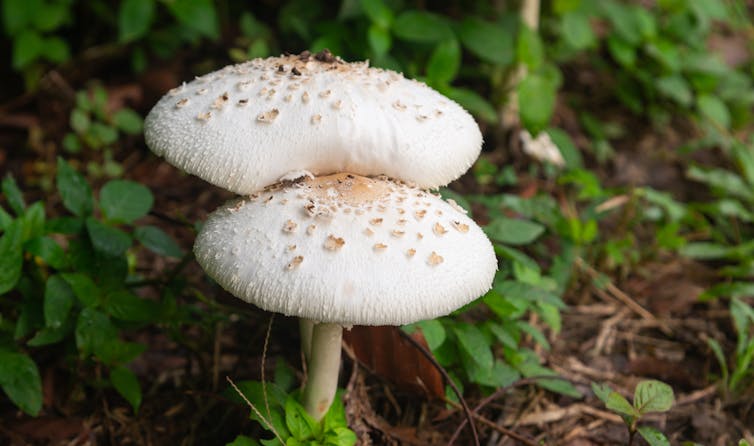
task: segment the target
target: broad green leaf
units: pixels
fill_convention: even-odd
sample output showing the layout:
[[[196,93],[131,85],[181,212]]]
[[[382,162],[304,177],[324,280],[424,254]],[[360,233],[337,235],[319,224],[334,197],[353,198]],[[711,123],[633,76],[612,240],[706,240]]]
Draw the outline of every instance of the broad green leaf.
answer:
[[[612,57],[622,66],[630,68],[635,65],[637,57],[635,48],[631,45],[619,37],[611,34],[607,39],[608,49]]]
[[[479,118],[489,123],[493,123],[497,121],[497,113],[494,107],[484,98],[472,90],[461,88],[450,88],[443,93],[461,105]]]
[[[86,307],[92,307],[98,304],[101,296],[100,290],[90,277],[82,273],[63,273],[61,275],[65,281],[69,284],[74,293],[81,303]]]
[[[116,337],[112,337],[96,347],[94,353],[101,362],[107,365],[114,366],[128,363],[132,361],[143,352],[147,348],[144,344],[132,342],[126,342],[122,341]]]
[[[40,375],[36,365],[30,357],[24,354],[0,350],[0,385],[11,401],[23,411],[32,416],[37,416],[42,406],[42,388]]]
[[[473,372],[470,376],[470,379],[477,384],[493,387],[502,387],[509,386],[520,378],[519,372],[509,365],[498,359],[496,359],[492,368],[487,369],[480,367],[473,368]]]
[[[13,176],[7,175],[2,181],[2,192],[8,204],[15,214],[19,216],[23,214],[26,207],[21,190],[19,188]]]
[[[44,6],[35,10],[35,13],[33,17],[35,27],[41,31],[48,32],[53,31],[62,26],[67,19],[68,19],[70,6],[63,2],[45,2]],[[32,0],[31,4],[36,4]]]
[[[0,232],[4,232],[10,225],[14,219],[13,218],[1,205],[0,208]]]
[[[638,429],[639,434],[645,439],[650,446],[670,446],[670,443],[666,437],[658,430],[653,427],[649,426],[639,426]]]
[[[22,247],[23,235],[23,228],[21,220],[14,220],[6,229],[0,238],[0,295],[1,295],[14,288],[21,277],[23,262],[23,251]]]
[[[357,441],[357,437],[355,433],[345,426],[334,428],[334,429],[325,433],[324,440],[324,446],[351,446],[355,445]]]
[[[318,424],[306,411],[302,405],[295,401],[293,397],[289,397],[285,404],[285,419],[287,427],[294,438],[301,440],[309,439],[314,436],[318,428]]]
[[[332,404],[326,413],[321,423],[324,431],[330,431],[338,428],[347,426],[347,422],[343,400],[343,391],[338,390]]]
[[[727,246],[709,242],[691,242],[693,243],[688,243],[680,249],[680,254],[687,257],[703,260],[722,259],[730,256],[732,251],[730,247]]]
[[[11,36],[15,36],[22,30],[27,27],[33,19],[34,12],[33,3],[26,0],[5,0],[0,3],[2,10],[2,16],[4,28],[6,33]]]
[[[75,334],[76,344],[81,355],[86,356],[93,354],[99,356],[108,342],[118,338],[118,332],[109,319],[105,314],[93,308],[87,307],[82,310],[78,318],[75,330]]]
[[[627,399],[617,392],[613,391],[608,395],[606,403],[606,407],[611,410],[619,414],[620,414],[635,418],[640,415],[634,407],[629,403]]]
[[[394,18],[392,10],[381,0],[360,0],[360,5],[362,9],[371,22],[383,29],[389,29],[392,23]]]
[[[57,63],[61,63],[70,59],[70,51],[67,42],[60,37],[54,36],[52,37],[44,38],[44,46],[42,50],[42,55],[49,61]]]
[[[709,94],[703,94],[698,96],[697,101],[697,107],[702,116],[706,117],[716,124],[726,129],[730,128],[731,122],[731,117],[729,109],[723,101],[717,97]]]
[[[25,241],[43,235],[45,224],[45,214],[44,205],[41,201],[37,201],[28,207],[23,215],[17,219],[23,223],[23,241]]]
[[[600,383],[592,382],[591,388],[594,393],[603,403],[607,404],[608,398],[613,391],[608,385],[604,383]]]
[[[431,351],[432,350],[439,348],[444,342],[446,338],[446,333],[442,323],[435,319],[431,319],[418,322],[417,324],[421,329],[423,335]]]
[[[109,314],[115,318],[127,321],[138,322],[148,322],[156,319],[159,315],[159,305],[154,301],[141,298],[126,290],[119,290],[106,295],[104,308]]]
[[[57,343],[70,336],[73,331],[75,318],[70,313],[69,316],[58,328],[46,327],[39,330],[27,343],[27,345],[32,347],[43,346]]]
[[[533,340],[543,348],[548,351],[551,349],[551,345],[541,330],[526,322],[521,320],[515,322],[517,327],[523,332],[531,336]]]
[[[24,244],[24,250],[41,259],[48,265],[58,269],[64,268],[67,264],[66,255],[64,250],[56,241],[48,237],[35,237]]]
[[[720,189],[727,195],[732,195],[750,201],[754,201],[754,189],[744,181],[742,177],[729,170],[717,168],[706,169],[693,165],[688,169],[687,176],[693,180],[703,182],[715,189]]]
[[[129,369],[122,366],[119,366],[112,369],[110,373],[110,380],[117,392],[126,399],[133,408],[134,412],[138,412],[142,399],[141,387],[134,373]]]
[[[58,218],[54,218],[46,221],[45,229],[45,233],[75,234],[79,234],[84,228],[84,222],[82,219],[75,217],[60,217]]]
[[[59,157],[57,165],[58,169],[56,179],[57,187],[62,199],[63,205],[76,216],[83,217],[91,214],[93,209],[93,203],[92,190],[84,177],[73,169],[66,161]]]
[[[691,88],[686,80],[680,75],[672,75],[659,78],[655,80],[655,86],[661,94],[675,101],[681,106],[688,107],[693,103],[693,94]]]
[[[67,318],[75,302],[76,298],[74,291],[63,277],[59,275],[54,275],[49,277],[45,285],[44,302],[43,308],[44,310],[45,326],[52,328],[59,328]]]
[[[151,208],[154,200],[152,194],[148,188],[136,182],[125,180],[111,180],[103,186],[100,192],[100,204],[103,212],[107,218],[112,221],[130,223],[139,218],[147,214]]]
[[[530,28],[522,24],[519,30],[516,50],[517,52],[517,60],[521,63],[527,66],[529,70],[535,71],[544,63],[544,45],[537,31]]]
[[[211,0],[175,0],[168,3],[168,8],[178,21],[187,28],[195,31],[213,40],[218,38],[220,34],[219,29],[219,24],[215,6]]]
[[[461,61],[461,51],[457,40],[453,38],[438,43],[431,55],[427,65],[427,75],[428,79],[432,85],[443,85],[449,83],[456,77]]]
[[[123,231],[103,223],[93,218],[89,217],[86,221],[87,232],[95,250],[109,256],[116,257],[122,256],[132,243],[131,237]]]
[[[577,50],[581,50],[589,48],[595,45],[596,41],[596,37],[592,29],[589,14],[579,11],[573,11],[562,16],[561,23],[561,35],[566,44],[572,48]]]
[[[127,134],[141,134],[143,127],[143,120],[141,116],[133,110],[126,108],[122,108],[113,114],[113,122],[117,128]]]
[[[423,11],[412,10],[402,12],[395,20],[393,26],[393,33],[400,39],[412,42],[427,43],[435,43],[453,38],[453,32],[446,18],[437,14]]]
[[[681,54],[676,43],[665,39],[660,39],[646,45],[646,50],[649,55],[665,67],[666,71],[673,73],[677,73],[680,71],[682,62]]]
[[[388,30],[376,24],[373,24],[369,27],[367,36],[370,47],[376,56],[383,56],[388,53],[392,45],[392,37]]]
[[[505,28],[500,23],[492,23],[476,17],[466,17],[462,23],[459,30],[459,36],[463,45],[472,53],[481,59],[485,61],[504,66],[512,64],[514,59],[514,37],[512,31]]]
[[[148,225],[137,227],[134,231],[135,238],[142,244],[150,250],[160,255],[177,258],[181,258],[184,254],[183,250],[178,245],[172,238],[158,227]]]
[[[536,135],[542,130],[547,127],[554,110],[557,90],[557,85],[552,79],[536,74],[531,74],[524,78],[518,85],[517,89],[521,121],[526,128],[532,135]]]
[[[552,370],[548,368],[531,361],[528,361],[516,366],[524,377],[533,377],[552,376],[555,378],[549,379],[540,379],[535,383],[540,387],[558,393],[575,398],[580,398],[583,396],[580,391],[573,386],[569,381],[558,378],[556,373]]]
[[[494,360],[489,343],[483,333],[475,326],[470,324],[462,323],[452,328],[459,345],[463,351],[467,353],[468,357],[484,369],[492,369]]]
[[[672,388],[668,385],[660,381],[654,380],[644,380],[637,384],[634,395],[634,405],[641,415],[652,412],[664,412],[669,410],[672,406],[674,402],[674,396]]]
[[[570,136],[563,130],[556,128],[549,128],[545,130],[562,155],[567,168],[574,169],[583,167],[583,159],[579,150],[573,142]]]
[[[154,18],[155,8],[155,4],[154,0],[125,0],[120,3],[118,14],[118,20],[119,42],[123,43],[138,39],[147,33],[150,27]]]
[[[515,245],[522,245],[527,244],[535,240],[543,233],[545,229],[543,225],[532,221],[502,217],[496,218],[483,228],[485,233],[492,239],[500,242]]]
[[[44,39],[34,30],[30,29],[26,29],[13,39],[13,50],[12,65],[14,69],[18,70],[22,69],[41,56],[44,50]]]

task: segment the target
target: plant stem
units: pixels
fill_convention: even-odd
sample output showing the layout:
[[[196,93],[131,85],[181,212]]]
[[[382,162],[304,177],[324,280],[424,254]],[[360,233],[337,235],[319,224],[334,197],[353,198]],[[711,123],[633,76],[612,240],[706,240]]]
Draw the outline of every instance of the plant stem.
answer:
[[[307,367],[309,376],[303,394],[304,406],[309,414],[319,422],[327,412],[336,394],[340,363],[342,332],[342,326],[331,323],[318,323],[313,325],[311,336],[311,349]]]
[[[304,355],[304,359],[308,362],[310,358],[311,354],[311,345],[312,331],[315,323],[311,320],[303,318],[299,318],[299,323],[301,344],[301,348]]]
[[[518,65],[510,75],[506,84],[505,89],[508,95],[508,99],[501,112],[500,117],[504,129],[512,129],[518,126],[519,118],[519,107],[517,94],[516,90],[518,85],[527,75],[527,67],[520,63]],[[534,31],[538,30],[539,22],[540,0],[522,0],[520,8],[520,17],[522,25],[527,27]]]

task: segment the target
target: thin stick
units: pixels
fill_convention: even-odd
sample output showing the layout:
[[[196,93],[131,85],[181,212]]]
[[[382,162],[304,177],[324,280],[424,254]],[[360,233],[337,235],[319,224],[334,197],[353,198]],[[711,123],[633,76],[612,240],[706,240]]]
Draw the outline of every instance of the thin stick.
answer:
[[[264,401],[268,417],[271,417],[271,413],[266,389],[265,368],[266,356],[272,325],[275,317],[275,313],[271,313],[271,316],[268,325],[266,333],[265,338],[262,355],[261,366],[261,379]]]
[[[275,429],[271,422],[263,416],[259,410],[252,404],[240,390],[229,376],[226,376],[226,379],[234,389],[261,420],[265,423],[275,436],[281,443],[281,444],[285,444],[285,442]]]
[[[441,366],[430,352],[422,345],[409,335],[399,328],[398,331],[402,337],[410,343],[425,356],[441,374],[453,391],[459,400],[473,435],[475,445],[479,446],[480,442],[472,414],[462,394],[445,369]]]

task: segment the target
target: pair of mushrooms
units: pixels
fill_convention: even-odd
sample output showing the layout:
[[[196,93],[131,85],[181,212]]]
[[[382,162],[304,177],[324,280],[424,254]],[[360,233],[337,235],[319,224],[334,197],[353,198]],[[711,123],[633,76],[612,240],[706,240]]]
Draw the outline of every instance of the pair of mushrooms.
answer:
[[[498,265],[492,246],[482,231],[457,204],[426,191],[447,184],[469,169],[481,150],[481,134],[472,117],[458,105],[422,83],[407,79],[398,73],[369,67],[367,63],[347,63],[325,51],[255,60],[216,71],[172,90],[157,103],[146,119],[145,135],[148,146],[175,166],[243,196],[212,212],[193,246],[198,262],[213,279],[234,295],[263,309],[301,318],[302,340],[309,373],[303,396],[305,409],[318,421],[327,412],[337,388],[342,328],[354,325],[400,325],[445,315],[488,291]]]

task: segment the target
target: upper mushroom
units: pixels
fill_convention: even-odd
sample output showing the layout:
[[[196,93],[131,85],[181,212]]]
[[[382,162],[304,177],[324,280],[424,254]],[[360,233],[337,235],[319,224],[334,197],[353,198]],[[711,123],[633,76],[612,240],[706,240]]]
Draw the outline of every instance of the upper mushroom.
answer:
[[[347,63],[327,52],[315,54],[306,53],[254,60],[210,73],[172,90],[155,105],[145,120],[145,139],[150,148],[173,164],[214,184],[240,194],[249,194],[276,182],[291,171],[308,171],[318,175],[349,171],[361,175],[384,175],[412,183],[421,188],[434,188],[447,184],[468,170],[480,152],[482,139],[479,129],[472,117],[459,105],[422,83],[407,79],[395,72],[369,67],[367,62]]]

